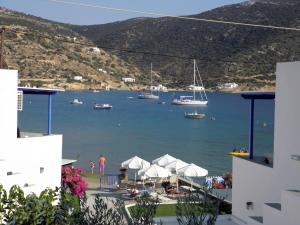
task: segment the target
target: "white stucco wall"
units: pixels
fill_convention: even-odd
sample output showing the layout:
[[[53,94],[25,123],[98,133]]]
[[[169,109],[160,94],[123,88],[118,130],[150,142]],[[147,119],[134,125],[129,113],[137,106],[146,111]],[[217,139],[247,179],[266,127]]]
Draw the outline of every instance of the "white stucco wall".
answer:
[[[300,155],[300,140],[299,136],[300,132],[300,121],[299,117],[300,113],[299,89],[300,83],[300,62],[294,62],[290,63],[281,63],[277,65],[276,80],[275,118],[274,137],[274,159],[273,168],[269,168],[252,162],[237,158],[233,158],[233,214],[244,221],[248,224],[254,224],[258,223],[248,217],[251,216],[262,216],[264,221],[263,224],[270,225],[280,225],[285,224],[296,225],[300,224],[300,215],[299,211],[300,205],[300,192],[290,192],[286,190],[300,190],[300,181],[299,177],[300,165],[300,161],[291,159],[291,155]],[[281,210],[278,210],[264,204],[266,203],[276,203],[281,204]],[[254,205],[253,210],[246,210],[246,201],[251,201]]]
[[[0,110],[0,182],[4,187],[5,189],[9,190],[12,185],[18,185],[27,193],[34,192],[38,194],[43,190],[48,187],[53,189],[60,186],[61,178],[62,144],[62,135],[56,135],[22,138],[17,138],[17,71],[5,70],[0,70],[0,81],[1,85],[0,92],[0,102],[1,100]],[[7,172],[14,173],[8,176]],[[24,187],[25,183],[29,185],[28,187]],[[44,168],[42,173],[40,168]]]
[[[278,222],[278,225],[283,225],[281,224],[288,225],[299,225],[300,223],[300,215],[299,211],[300,207],[300,192],[287,191],[283,191],[282,194],[282,219],[283,223],[279,224]]]
[[[300,95],[299,93],[300,89],[300,62],[294,62],[292,63],[281,63],[277,65],[277,78],[276,97],[275,120],[274,147],[274,170],[278,177],[277,186],[279,190],[290,189],[300,189],[300,182],[299,178],[300,166],[300,161],[291,160],[291,155],[295,154],[300,156],[300,136],[299,138],[300,130],[300,103],[299,99]]]
[[[249,216],[262,216],[263,212],[262,208],[264,202],[272,202],[277,197],[270,189],[272,182],[273,177],[273,173],[272,168],[257,164],[241,158],[233,157],[233,188],[232,203],[233,201],[232,210],[232,214],[237,217],[247,222]],[[246,202],[253,202],[253,209],[247,209]]]
[[[264,204],[263,207],[263,211],[264,225],[286,225],[286,224],[283,220],[282,212],[279,210],[268,205]]]
[[[18,164],[17,169],[19,169],[28,175],[26,183],[33,184],[40,187],[40,192],[47,187],[54,188],[60,186],[61,178],[61,171],[62,149],[62,135],[52,135],[50,136],[37,137],[27,138],[23,138],[17,139],[17,142],[15,150],[11,152],[13,161],[14,156],[19,155],[14,161]],[[40,174],[40,167],[44,167],[44,172]]]
[[[0,69],[0,82],[1,86],[0,91],[0,100],[1,104],[0,109],[0,159],[5,158],[6,151],[4,150],[8,144],[14,141],[17,137],[17,70],[6,70]]]

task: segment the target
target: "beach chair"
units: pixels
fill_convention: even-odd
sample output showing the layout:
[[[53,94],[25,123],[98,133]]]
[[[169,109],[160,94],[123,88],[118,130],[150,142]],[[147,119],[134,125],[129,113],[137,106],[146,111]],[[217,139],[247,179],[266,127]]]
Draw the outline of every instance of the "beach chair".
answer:
[[[187,193],[180,191],[179,191],[173,186],[172,186],[170,182],[163,182],[162,185],[164,188],[165,193],[169,196],[170,195],[175,196],[173,195],[178,196],[183,195]]]

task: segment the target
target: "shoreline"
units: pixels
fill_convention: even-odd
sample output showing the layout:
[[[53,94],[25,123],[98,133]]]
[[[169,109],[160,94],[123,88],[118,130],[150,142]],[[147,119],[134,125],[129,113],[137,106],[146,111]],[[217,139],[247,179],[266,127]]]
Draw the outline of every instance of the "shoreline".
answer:
[[[269,92],[275,92],[275,90],[273,89],[258,89],[256,90],[236,90],[226,91],[210,90],[206,90],[207,93],[220,93],[235,94],[250,93]],[[106,90],[101,90],[95,89],[99,92],[95,92],[95,93],[104,92],[135,92],[144,91],[142,90],[135,90],[117,89],[113,89],[108,91]],[[87,89],[65,89],[65,91],[76,92],[92,92],[95,90]],[[190,92],[190,91],[183,89],[177,89],[175,90],[170,90],[167,92],[159,92],[161,93],[180,92]]]

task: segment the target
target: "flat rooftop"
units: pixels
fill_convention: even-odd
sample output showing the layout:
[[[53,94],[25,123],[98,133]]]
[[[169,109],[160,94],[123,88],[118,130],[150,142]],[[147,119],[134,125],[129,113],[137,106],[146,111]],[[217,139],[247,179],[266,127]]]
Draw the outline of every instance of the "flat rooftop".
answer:
[[[273,91],[269,91],[259,92],[256,91],[252,92],[240,92],[241,96],[245,99],[263,99],[261,100],[266,99],[266,100],[269,99],[275,99],[275,92]]]
[[[49,95],[56,94],[58,92],[62,92],[66,91],[64,89],[52,88],[44,88],[28,87],[18,87],[19,92],[20,91],[23,91],[24,94],[34,94],[45,95]]]

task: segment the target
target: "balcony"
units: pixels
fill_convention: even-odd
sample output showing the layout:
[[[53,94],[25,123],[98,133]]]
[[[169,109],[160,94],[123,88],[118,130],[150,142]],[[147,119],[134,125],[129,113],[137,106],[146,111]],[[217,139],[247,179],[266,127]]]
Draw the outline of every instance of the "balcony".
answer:
[[[264,166],[271,168],[273,168],[273,157],[271,156],[253,156],[253,158],[243,157],[238,157],[238,158],[251,162]]]
[[[26,132],[20,132],[20,138],[25,138],[40,137],[47,135],[45,134],[40,133]]]
[[[18,87],[18,91],[21,92],[26,95],[43,95],[48,96],[48,125],[47,134],[50,135],[52,130],[52,96],[59,92],[64,92],[64,90],[62,89],[41,88],[34,88],[22,87]],[[19,134],[18,135],[19,137]]]
[[[258,100],[274,100],[275,98],[275,93],[273,92],[246,92],[241,94],[242,97],[247,100],[250,100],[250,104],[249,123],[249,150],[250,156],[248,157],[252,160],[254,157],[253,147],[254,145],[254,115],[255,101]],[[259,159],[258,162],[260,161]]]

